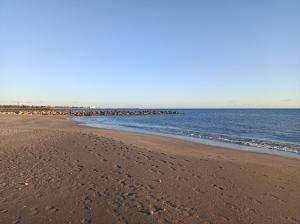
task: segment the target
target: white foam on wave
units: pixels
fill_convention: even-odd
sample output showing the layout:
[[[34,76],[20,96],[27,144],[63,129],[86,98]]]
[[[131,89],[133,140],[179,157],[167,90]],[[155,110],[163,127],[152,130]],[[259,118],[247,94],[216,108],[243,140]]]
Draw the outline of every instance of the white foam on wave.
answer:
[[[300,155],[300,145],[284,142],[279,142],[262,139],[246,138],[247,137],[235,136],[221,135],[192,130],[184,129],[176,127],[171,126],[167,126],[148,124],[135,123],[131,122],[130,123],[117,120],[113,120],[102,117],[86,118],[82,117],[80,118],[74,118],[78,121],[86,123],[90,125],[96,124],[97,127],[100,127],[112,129],[136,131],[141,132],[159,134],[167,134],[177,136],[187,137],[191,138],[215,141],[223,143],[227,143],[231,144],[271,150],[288,152],[295,153]]]

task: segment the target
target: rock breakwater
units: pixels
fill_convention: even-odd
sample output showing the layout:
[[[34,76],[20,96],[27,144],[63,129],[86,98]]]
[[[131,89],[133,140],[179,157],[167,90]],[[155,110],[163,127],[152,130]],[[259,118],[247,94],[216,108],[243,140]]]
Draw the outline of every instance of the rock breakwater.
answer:
[[[79,110],[69,109],[59,109],[51,108],[39,107],[41,108],[36,107],[18,108],[10,108],[0,107],[0,114],[6,114],[29,115],[47,115],[52,116],[56,115],[69,116],[121,116],[144,115],[153,115],[176,114],[180,114],[176,111],[168,110],[134,110],[136,111],[130,110],[97,110],[83,109]]]

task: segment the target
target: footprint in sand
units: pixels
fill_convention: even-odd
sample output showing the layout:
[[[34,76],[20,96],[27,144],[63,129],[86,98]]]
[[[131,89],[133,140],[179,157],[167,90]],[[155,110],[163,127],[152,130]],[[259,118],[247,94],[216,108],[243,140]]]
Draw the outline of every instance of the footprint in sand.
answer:
[[[176,168],[175,168],[171,166],[168,168],[172,170],[172,171],[176,171]]]
[[[166,204],[170,207],[174,209],[178,209],[176,208],[178,207],[176,203],[172,201],[166,201]]]
[[[45,209],[45,210],[51,212],[49,213],[54,213],[58,212],[58,209],[53,206],[47,206]]]
[[[286,217],[286,220],[293,224],[300,224],[300,220],[298,220],[293,217]]]
[[[114,166],[118,169],[119,169],[123,168],[119,165],[116,165]]]
[[[222,191],[224,190],[224,188],[215,184],[214,183],[213,187],[218,189]]]
[[[147,215],[153,215],[163,210],[162,208],[155,206],[153,206],[147,209],[144,209],[142,212]]]
[[[3,213],[4,214],[8,212],[8,210],[4,209],[0,209],[0,213]]]
[[[38,213],[39,215],[39,209],[37,208],[32,208],[31,207],[30,212],[29,214],[33,216],[37,215]]]
[[[198,187],[193,187],[192,190],[197,193],[202,193],[200,188]]]
[[[12,220],[12,224],[17,224],[21,222],[21,217],[17,217],[13,222]]]
[[[87,218],[85,218],[81,220],[81,223],[84,224],[88,224],[92,223],[92,220]]]
[[[276,196],[272,194],[269,194],[270,197],[276,200],[277,200],[282,203],[286,203],[287,202],[283,200]]]

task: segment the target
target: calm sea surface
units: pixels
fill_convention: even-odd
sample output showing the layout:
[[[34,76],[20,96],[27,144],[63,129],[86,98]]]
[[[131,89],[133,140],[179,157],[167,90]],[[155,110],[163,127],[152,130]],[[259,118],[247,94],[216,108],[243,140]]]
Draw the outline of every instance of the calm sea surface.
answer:
[[[160,115],[138,116],[114,116],[80,117],[73,118],[74,120],[79,121],[89,126],[110,129],[114,129],[175,137],[182,139],[203,143],[238,149],[276,154],[300,158],[300,109],[200,109],[194,110],[175,110],[183,114],[175,115]]]

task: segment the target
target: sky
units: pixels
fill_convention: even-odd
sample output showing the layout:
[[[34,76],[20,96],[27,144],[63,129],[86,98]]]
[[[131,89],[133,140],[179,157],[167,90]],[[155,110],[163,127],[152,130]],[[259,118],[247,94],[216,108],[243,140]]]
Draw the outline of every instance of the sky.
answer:
[[[300,108],[300,0],[295,0],[230,0],[226,1],[220,0],[109,0],[105,1],[81,0],[0,0],[0,104],[19,104],[118,107],[173,108]]]

